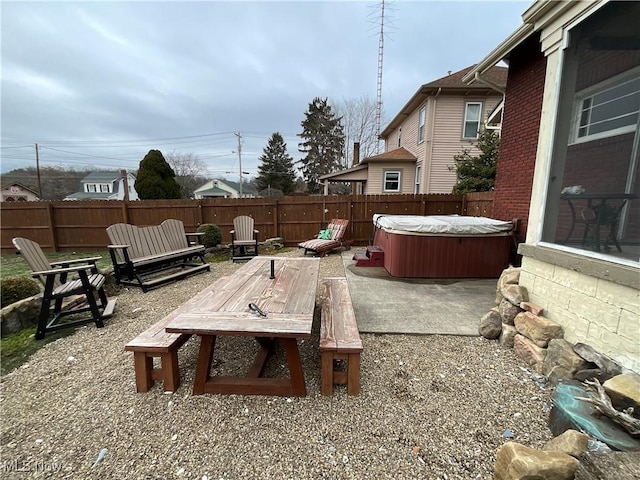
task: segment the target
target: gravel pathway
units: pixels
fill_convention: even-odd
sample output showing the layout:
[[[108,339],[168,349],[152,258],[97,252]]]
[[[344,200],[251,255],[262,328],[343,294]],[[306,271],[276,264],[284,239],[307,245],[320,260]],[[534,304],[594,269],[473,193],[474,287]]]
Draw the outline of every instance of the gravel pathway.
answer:
[[[131,479],[321,479],[492,479],[496,451],[505,440],[502,433],[509,428],[517,441],[537,449],[552,437],[546,425],[551,390],[540,388],[523,362],[496,342],[477,337],[384,335],[364,334],[360,396],[348,397],[344,387],[336,387],[333,397],[320,396],[319,318],[314,323],[314,336],[300,345],[308,393],[306,398],[200,395],[190,395],[198,347],[198,337],[192,337],[179,353],[182,384],[176,393],[166,395],[157,384],[149,393],[135,394],[132,353],[123,351],[125,343],[216,279],[239,267],[229,262],[212,264],[212,271],[143,294],[139,289],[119,288],[116,313],[103,330],[88,326],[39,350],[24,366],[2,378],[0,394],[2,421],[0,478]],[[255,348],[251,339],[225,337],[218,340],[214,369],[232,373],[251,362]],[[345,275],[339,253],[322,258],[320,276]],[[268,363],[267,374],[287,373],[281,348]],[[300,255],[295,249],[285,255]]]

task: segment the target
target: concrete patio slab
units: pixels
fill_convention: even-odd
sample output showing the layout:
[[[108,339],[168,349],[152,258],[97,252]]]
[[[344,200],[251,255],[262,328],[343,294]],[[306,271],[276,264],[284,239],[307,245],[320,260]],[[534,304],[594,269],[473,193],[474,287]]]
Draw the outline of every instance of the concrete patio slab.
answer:
[[[360,333],[434,334],[451,335],[478,336],[479,319],[494,306],[497,279],[412,279],[391,277],[383,267],[355,267],[355,262],[352,258],[357,249],[341,252]]]

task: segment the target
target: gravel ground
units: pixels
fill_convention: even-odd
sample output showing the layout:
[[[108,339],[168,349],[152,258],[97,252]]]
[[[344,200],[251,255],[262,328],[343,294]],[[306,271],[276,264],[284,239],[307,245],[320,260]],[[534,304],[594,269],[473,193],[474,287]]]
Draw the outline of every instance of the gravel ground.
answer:
[[[333,397],[320,396],[319,317],[314,321],[314,336],[300,345],[308,393],[306,398],[203,395],[191,396],[199,339],[193,336],[178,354],[183,381],[177,392],[165,395],[158,383],[149,393],[135,394],[132,353],[123,351],[125,343],[213,281],[239,267],[229,262],[212,264],[212,271],[143,294],[138,288],[119,288],[116,313],[103,330],[88,326],[39,350],[24,366],[2,378],[0,394],[2,416],[2,478],[133,479],[284,479],[386,479],[492,479],[496,450],[504,443],[503,432],[510,428],[517,441],[537,449],[552,437],[546,425],[551,389],[541,389],[524,363],[496,342],[476,337],[386,335],[363,334],[361,395],[349,398],[344,387],[336,387]],[[239,372],[250,363],[256,349],[251,339],[221,337],[216,346],[215,371]],[[320,277],[345,274],[340,254],[333,254],[322,259]],[[287,373],[281,348],[268,363],[267,374]],[[93,465],[104,450],[104,460]],[[300,255],[297,249],[285,255]]]

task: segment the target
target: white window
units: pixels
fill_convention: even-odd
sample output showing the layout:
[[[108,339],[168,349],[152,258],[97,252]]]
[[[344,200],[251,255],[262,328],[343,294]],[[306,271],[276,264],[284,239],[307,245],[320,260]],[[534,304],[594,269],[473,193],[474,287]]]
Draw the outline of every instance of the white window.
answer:
[[[384,192],[400,192],[400,171],[384,171]]]
[[[482,102],[466,102],[465,111],[463,131],[463,139],[477,139],[480,126],[480,122],[482,107]]]
[[[416,166],[415,177],[415,186],[414,191],[415,195],[420,193],[421,173],[421,166],[417,165],[419,166]]]
[[[100,184],[100,192],[105,193],[109,193],[110,191],[109,184]]]
[[[419,116],[418,139],[418,143],[420,143],[424,141],[425,130],[426,120],[426,106],[424,106],[420,108],[419,112]]]
[[[634,131],[637,123],[640,109],[640,71],[636,70],[634,79],[627,76],[616,77],[600,84],[586,92],[577,94],[576,103],[574,142],[588,141],[617,135]]]
[[[96,184],[87,184],[87,192],[95,192],[97,191],[97,187]]]
[[[399,127],[398,131],[397,146],[399,149],[401,146],[401,141],[402,131],[402,127]]]

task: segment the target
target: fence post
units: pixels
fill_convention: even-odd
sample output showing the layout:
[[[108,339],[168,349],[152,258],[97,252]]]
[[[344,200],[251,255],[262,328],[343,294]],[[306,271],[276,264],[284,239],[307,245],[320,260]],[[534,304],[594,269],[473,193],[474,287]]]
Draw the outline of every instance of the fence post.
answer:
[[[272,214],[274,233],[274,237],[278,238],[280,235],[279,225],[278,218],[278,199],[274,197],[274,203],[272,209]]]
[[[58,246],[54,222],[53,208],[51,203],[47,203],[48,222],[49,226],[50,236],[51,234],[51,240],[54,252],[58,252]]]
[[[128,210],[126,201],[123,201],[122,204],[122,211],[123,223],[129,223]]]

